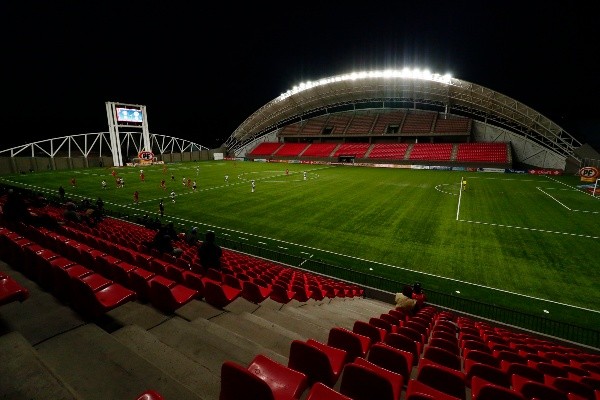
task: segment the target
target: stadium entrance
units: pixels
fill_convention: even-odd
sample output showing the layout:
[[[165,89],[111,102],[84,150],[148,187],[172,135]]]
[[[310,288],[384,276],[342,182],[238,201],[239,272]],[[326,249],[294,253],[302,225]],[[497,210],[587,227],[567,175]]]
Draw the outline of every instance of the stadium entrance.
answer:
[[[354,164],[355,156],[353,155],[340,155],[338,158],[338,162],[343,163],[350,163]]]

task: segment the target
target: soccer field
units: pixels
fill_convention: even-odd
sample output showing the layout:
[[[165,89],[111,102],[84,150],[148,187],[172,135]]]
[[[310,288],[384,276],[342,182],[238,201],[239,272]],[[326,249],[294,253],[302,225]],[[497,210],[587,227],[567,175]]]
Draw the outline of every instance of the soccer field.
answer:
[[[544,176],[490,173],[227,161],[182,163],[144,167],[145,182],[139,179],[139,167],[123,167],[115,170],[125,181],[125,188],[116,188],[111,168],[32,173],[4,177],[4,182],[21,185],[55,195],[61,184],[70,198],[77,199],[102,197],[107,208],[138,215],[157,215],[159,200],[164,199],[166,221],[174,221],[183,231],[191,226],[215,230],[219,236],[391,278],[403,282],[422,281],[426,288],[537,314],[542,313],[583,326],[598,327],[600,304],[600,276],[595,252],[600,242],[600,200],[578,189],[579,178],[574,176]],[[196,191],[182,183],[184,178],[197,181]],[[138,190],[140,203],[133,205],[133,192]],[[467,180],[467,189],[460,192],[461,178]],[[174,204],[168,195],[172,188],[176,193]],[[102,178],[109,182],[106,191],[101,188]],[[70,178],[77,178],[77,187],[71,187]],[[167,191],[160,188],[162,178],[166,181]],[[255,183],[255,192],[251,188],[252,179]]]

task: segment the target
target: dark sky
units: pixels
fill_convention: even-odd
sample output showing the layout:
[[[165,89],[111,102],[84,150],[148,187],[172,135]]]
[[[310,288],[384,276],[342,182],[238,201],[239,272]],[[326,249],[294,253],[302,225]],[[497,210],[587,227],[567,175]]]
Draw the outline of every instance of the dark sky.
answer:
[[[517,1],[437,2],[421,1],[349,2],[277,2],[266,7],[262,2],[138,1],[0,1],[0,62],[2,102],[0,116],[2,135],[0,149],[51,137],[108,130],[104,102],[112,101],[147,105],[150,132],[190,139],[209,148],[224,142],[241,122],[264,104],[301,82],[360,70],[419,67],[484,86],[515,99],[544,114],[583,142],[592,142],[600,149],[600,119],[596,96],[600,91],[600,25],[595,9],[572,2],[541,2]]]

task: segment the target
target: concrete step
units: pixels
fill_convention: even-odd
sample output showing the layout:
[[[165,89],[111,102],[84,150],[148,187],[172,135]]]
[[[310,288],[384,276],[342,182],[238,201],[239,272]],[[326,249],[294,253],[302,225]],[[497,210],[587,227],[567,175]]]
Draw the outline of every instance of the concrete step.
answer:
[[[111,334],[119,341],[160,369],[184,385],[191,391],[197,394],[206,400],[218,400],[220,389],[220,375],[212,373],[195,361],[173,348],[162,342],[154,335],[141,327],[135,325],[131,325],[122,328]]]
[[[287,358],[271,350],[260,345],[249,338],[236,333],[204,318],[199,318],[191,322],[185,320],[179,317],[175,317],[149,331],[164,343],[175,349],[201,365],[207,370],[216,375],[220,375],[222,363],[227,360],[234,361],[247,366],[257,354],[262,354],[287,366]]]
[[[275,352],[285,357],[289,357],[290,343],[294,340],[306,340],[307,338],[283,326],[274,323],[257,315],[245,312],[240,314],[224,313],[210,320],[210,321],[230,330],[241,336],[245,336],[258,344]]]
[[[326,342],[329,334],[330,327],[324,327],[306,319],[300,317],[300,315],[278,309],[274,309],[270,307],[265,307],[261,306],[253,312],[253,314],[280,326],[284,327],[300,335],[306,339],[311,338],[322,342]]]
[[[64,380],[43,361],[38,353],[31,345],[24,336],[17,332],[12,332],[0,336],[0,398],[15,400],[71,400],[82,399]]]
[[[36,346],[37,351],[46,363],[54,370],[78,393],[87,400],[116,399],[134,399],[141,393],[149,389],[153,389],[159,392],[167,399],[179,399],[202,400],[200,396],[194,393],[162,370],[120,342],[114,337],[94,324],[87,324],[80,327],[50,339]]]
[[[0,326],[0,334],[16,331],[22,334],[29,343],[33,345],[85,324],[83,319],[67,305],[58,300],[54,295],[44,290],[35,282],[27,278],[19,271],[14,269],[4,262],[0,262],[0,271],[6,273],[30,291],[30,297],[24,302],[14,302],[2,306],[1,313],[3,322]]]

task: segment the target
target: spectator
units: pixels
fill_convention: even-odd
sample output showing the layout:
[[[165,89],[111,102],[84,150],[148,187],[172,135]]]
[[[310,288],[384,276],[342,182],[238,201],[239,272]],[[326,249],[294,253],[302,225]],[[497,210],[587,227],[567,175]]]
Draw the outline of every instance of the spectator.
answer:
[[[172,239],[168,232],[167,228],[165,226],[161,226],[155,235],[151,244],[151,247],[156,248],[159,252],[173,255],[177,257],[184,251],[179,248],[175,248],[172,243]]]
[[[21,222],[27,223],[31,223],[32,217],[28,209],[28,207],[24,198],[21,194],[16,192],[12,189],[9,189],[6,201],[3,207],[3,217],[6,222],[14,223]]]
[[[421,283],[416,281],[413,285],[413,290],[412,299],[416,300],[415,311],[416,312],[420,310],[423,306],[427,298],[425,293],[423,293]]]
[[[82,222],[81,221],[81,217],[79,213],[77,213],[77,207],[75,203],[71,202],[67,202],[65,205],[65,210],[63,214],[64,219],[68,221]]]
[[[193,227],[185,236],[185,240],[188,245],[193,246],[197,243],[199,239],[198,236],[198,232],[197,227]]]
[[[206,270],[206,269],[211,268],[219,270],[221,269],[221,264],[220,260],[222,255],[222,250],[215,242],[215,233],[212,231],[206,231],[205,239],[200,246],[198,250],[198,253],[202,267]]]
[[[396,293],[395,298],[396,308],[403,311],[407,314],[413,314],[415,306],[418,302],[412,298],[413,292],[413,288],[409,285],[405,285],[402,290],[402,292]]]

